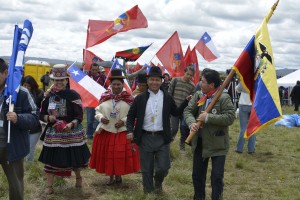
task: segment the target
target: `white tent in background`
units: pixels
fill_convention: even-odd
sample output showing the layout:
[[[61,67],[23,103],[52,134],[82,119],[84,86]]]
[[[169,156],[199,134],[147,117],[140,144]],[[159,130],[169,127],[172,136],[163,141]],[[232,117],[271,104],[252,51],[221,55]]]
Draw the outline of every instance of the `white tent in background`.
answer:
[[[296,85],[297,80],[300,80],[300,69],[297,70],[281,78],[277,79],[278,87],[281,86],[288,88],[286,87],[292,87]]]
[[[300,80],[300,69],[297,70],[281,78],[277,79],[278,87],[282,86],[286,88],[288,88],[288,96],[286,100],[287,100],[289,105],[291,105],[290,92],[291,94],[292,89],[296,84],[297,81]]]

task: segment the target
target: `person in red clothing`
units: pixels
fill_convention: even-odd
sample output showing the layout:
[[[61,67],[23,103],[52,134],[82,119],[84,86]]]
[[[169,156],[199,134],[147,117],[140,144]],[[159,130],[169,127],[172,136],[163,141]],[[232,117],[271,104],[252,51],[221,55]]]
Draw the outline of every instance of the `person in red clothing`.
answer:
[[[112,90],[105,93],[101,96],[99,106],[96,107],[96,113],[95,118],[100,122],[95,132],[92,147],[92,155],[89,164],[90,168],[94,169],[99,173],[104,173],[110,177],[106,185],[122,184],[122,175],[138,172],[140,168],[139,155],[138,147],[126,138],[127,132],[125,124],[127,117],[128,111],[134,99],[130,94],[123,90],[124,78],[120,69],[111,70],[111,77],[109,77]]]

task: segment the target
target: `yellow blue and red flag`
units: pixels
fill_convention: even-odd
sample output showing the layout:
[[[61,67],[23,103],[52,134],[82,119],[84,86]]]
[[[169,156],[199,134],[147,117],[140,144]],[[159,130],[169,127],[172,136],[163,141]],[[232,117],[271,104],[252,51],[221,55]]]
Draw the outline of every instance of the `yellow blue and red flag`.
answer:
[[[272,14],[273,14],[274,8],[268,14],[264,19],[262,23],[241,54],[235,63],[233,68],[239,76],[245,88],[249,93],[252,104],[252,109],[248,125],[244,135],[245,139],[256,133],[264,127],[276,121],[282,117],[282,112],[279,98],[274,59],[268,30],[267,23]]]

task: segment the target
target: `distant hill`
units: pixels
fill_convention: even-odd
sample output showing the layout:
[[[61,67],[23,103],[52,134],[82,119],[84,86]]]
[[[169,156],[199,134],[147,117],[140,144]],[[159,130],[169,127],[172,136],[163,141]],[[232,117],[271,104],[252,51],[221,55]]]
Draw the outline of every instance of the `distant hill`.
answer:
[[[48,62],[52,67],[55,64],[71,64],[75,61],[64,60],[56,59],[43,58],[31,57],[25,57],[25,61],[23,62],[27,62],[29,60],[36,60]],[[7,62],[9,62],[10,58],[9,56],[3,56],[2,58]],[[80,65],[82,64],[81,62],[77,62],[76,65]]]

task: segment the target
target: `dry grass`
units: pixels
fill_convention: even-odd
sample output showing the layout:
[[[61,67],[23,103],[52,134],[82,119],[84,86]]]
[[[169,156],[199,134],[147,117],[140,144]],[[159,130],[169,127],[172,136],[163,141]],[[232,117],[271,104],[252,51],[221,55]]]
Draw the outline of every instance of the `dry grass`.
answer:
[[[246,153],[238,154],[234,152],[239,130],[238,119],[230,128],[231,142],[231,148],[226,160],[225,175],[224,199],[229,200],[280,200],[284,199],[295,200],[300,200],[300,128],[295,128],[276,127],[271,125],[261,131],[257,137],[256,153],[253,156]],[[135,174],[123,176],[123,185],[110,187],[105,185],[107,177],[89,169],[83,170],[84,186],[81,190],[75,189],[75,175],[68,179],[56,179],[54,188],[55,194],[46,196],[43,192],[46,186],[45,179],[43,172],[43,165],[37,161],[25,164],[25,199],[56,199],[69,200],[86,199],[125,200],[129,199],[138,200],[142,199],[147,200],[170,200],[178,199],[185,200],[192,199],[193,193],[193,189],[191,177],[192,155],[188,147],[185,155],[180,154],[178,144],[178,137],[171,147],[172,166],[164,184],[164,193],[160,195],[144,195],[142,189],[141,174]],[[0,199],[8,199],[8,189],[7,182],[2,170],[0,170]],[[207,189],[208,199],[210,199],[210,174],[208,171],[207,184]],[[284,113],[293,113],[292,107],[284,107]],[[41,149],[41,143],[37,147],[36,161]]]

